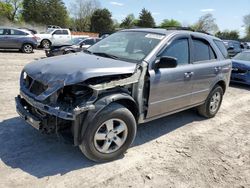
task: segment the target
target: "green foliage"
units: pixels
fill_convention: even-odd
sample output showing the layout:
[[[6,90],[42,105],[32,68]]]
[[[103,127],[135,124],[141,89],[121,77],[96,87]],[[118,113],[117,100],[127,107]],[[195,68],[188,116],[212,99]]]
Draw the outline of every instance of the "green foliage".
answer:
[[[99,8],[100,6],[100,4],[98,0],[74,0],[72,4],[71,5],[71,13],[73,16],[70,23],[70,28],[77,31],[90,31],[90,26],[91,20],[90,22],[91,17],[95,10]]]
[[[102,33],[111,32],[114,30],[113,25],[112,15],[110,11],[107,9],[96,9],[91,18],[91,31],[94,32]]]
[[[217,20],[213,17],[213,15],[209,13],[207,14],[206,14],[200,17],[197,23],[196,23],[192,26],[190,27],[196,31],[203,31],[211,33],[216,33],[218,31],[218,27],[215,21]]]
[[[163,21],[160,26],[162,28],[177,27],[181,27],[182,26],[180,22],[176,20],[172,19],[170,20],[167,19],[163,20]]]
[[[244,16],[243,20],[246,30],[246,35],[245,39],[246,41],[250,41],[250,14],[249,14],[245,16]]]
[[[137,26],[141,27],[150,28],[155,27],[155,23],[154,19],[151,14],[150,11],[149,11],[144,8],[143,8],[139,16],[139,20],[138,21]]]
[[[121,24],[120,25],[121,28],[130,29],[128,28],[133,28],[134,27],[136,23],[135,22],[135,18],[133,14],[129,14],[128,16],[127,14],[127,17],[123,19]]]
[[[222,31],[218,31],[215,35],[217,37],[224,40],[239,40],[240,36],[239,37],[239,32],[234,30],[232,31],[224,30],[226,31],[220,32]]]
[[[12,8],[11,4],[3,2],[0,2],[0,18],[5,19],[11,20],[12,16],[13,6]]]
[[[22,14],[25,21],[27,22],[31,22],[40,24],[51,25],[57,25],[63,27],[67,25],[69,19],[67,10],[62,0],[23,0],[23,10]]]

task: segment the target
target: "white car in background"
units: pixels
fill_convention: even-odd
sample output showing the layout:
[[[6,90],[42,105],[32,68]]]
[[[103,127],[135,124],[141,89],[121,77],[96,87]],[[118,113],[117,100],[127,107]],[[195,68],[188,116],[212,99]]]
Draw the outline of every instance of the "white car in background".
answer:
[[[37,36],[38,45],[44,48],[50,48],[51,45],[56,46],[71,45],[72,38],[71,33],[69,29],[60,29],[62,28],[58,29],[49,30],[45,33],[35,34],[36,38]]]

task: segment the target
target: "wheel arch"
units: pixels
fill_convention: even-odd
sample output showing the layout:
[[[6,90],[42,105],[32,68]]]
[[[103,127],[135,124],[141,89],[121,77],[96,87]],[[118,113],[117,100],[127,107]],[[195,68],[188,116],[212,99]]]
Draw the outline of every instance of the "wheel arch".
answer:
[[[115,93],[111,94],[108,94],[98,99],[94,104],[96,109],[88,111],[85,115],[84,119],[82,121],[78,121],[78,126],[75,125],[74,132],[74,145],[78,145],[80,144],[83,137],[87,128],[89,125],[97,115],[100,112],[104,109],[106,108],[113,103],[117,103],[122,105],[128,109],[133,115],[135,118],[136,122],[138,122],[139,112],[137,104],[133,98],[129,94],[125,93]]]
[[[220,85],[218,86],[222,87],[223,91],[223,95],[224,94],[227,88],[227,85],[225,81],[224,80],[220,80],[216,82],[215,83],[211,89],[213,89],[216,85]]]

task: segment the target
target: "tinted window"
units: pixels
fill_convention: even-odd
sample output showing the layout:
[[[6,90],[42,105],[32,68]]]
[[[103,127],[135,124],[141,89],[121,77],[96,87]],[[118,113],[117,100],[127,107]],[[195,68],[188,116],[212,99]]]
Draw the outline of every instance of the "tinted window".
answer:
[[[94,40],[92,39],[88,39],[82,42],[86,45],[93,45],[94,44]]]
[[[69,35],[68,30],[62,30],[62,34],[64,35],[68,35],[68,33]]]
[[[28,35],[26,33],[18,30],[15,30],[11,29],[11,33],[10,31],[11,35]]]
[[[214,40],[214,41],[216,45],[219,49],[225,58],[229,57],[228,56],[228,53],[226,48],[223,42],[218,40]]]
[[[207,61],[212,59],[216,59],[216,55],[209,43],[207,41],[200,39],[193,39],[194,49],[194,60],[195,62],[202,61]]]
[[[4,29],[0,29],[0,35],[3,35],[4,33]]]
[[[189,48],[188,39],[180,39],[175,41],[160,55],[162,56],[166,56],[175,57],[177,60],[178,65],[187,64],[189,63]]]
[[[52,34],[57,35],[61,35],[62,33],[62,31],[61,30],[57,30]]]

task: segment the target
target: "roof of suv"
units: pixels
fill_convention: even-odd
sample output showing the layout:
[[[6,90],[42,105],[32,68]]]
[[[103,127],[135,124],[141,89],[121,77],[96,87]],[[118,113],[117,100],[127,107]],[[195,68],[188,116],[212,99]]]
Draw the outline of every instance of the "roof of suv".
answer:
[[[212,35],[207,34],[203,32],[196,32],[189,30],[184,30],[186,29],[181,30],[177,29],[169,29],[153,28],[137,28],[135,29],[126,29],[122,31],[135,31],[146,32],[159,34],[163,35],[167,35],[166,36],[174,33],[176,34],[181,33],[192,34],[196,33],[194,34],[199,35],[202,37],[207,38],[211,38],[216,39],[221,41],[222,40]]]

